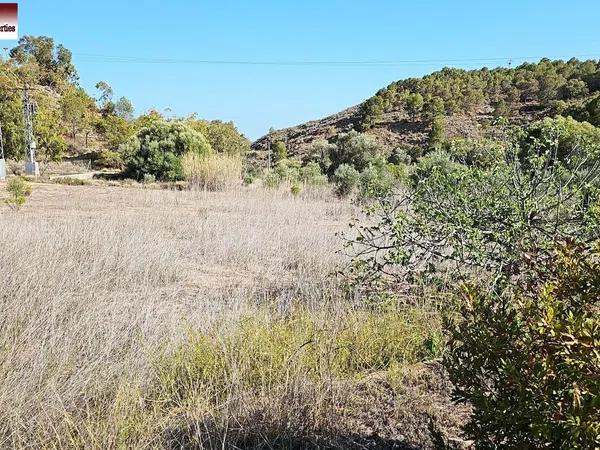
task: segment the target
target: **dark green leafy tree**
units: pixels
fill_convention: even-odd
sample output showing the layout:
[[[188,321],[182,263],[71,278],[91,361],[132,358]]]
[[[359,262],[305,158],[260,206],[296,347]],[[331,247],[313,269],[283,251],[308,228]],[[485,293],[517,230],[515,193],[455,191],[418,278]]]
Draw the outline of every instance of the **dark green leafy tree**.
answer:
[[[437,149],[441,148],[444,143],[446,138],[445,133],[445,125],[443,117],[439,116],[434,118],[432,122],[431,129],[429,136],[429,144],[431,148]]]
[[[561,97],[564,99],[574,99],[584,97],[589,94],[589,89],[587,83],[581,79],[576,79],[576,78],[567,81],[561,88]]]
[[[340,165],[344,164],[349,165],[361,173],[376,156],[383,156],[384,149],[373,137],[353,131],[339,134],[330,152],[331,165],[327,169],[328,174],[332,176]]]
[[[24,156],[24,129],[22,113],[22,103],[20,95],[14,91],[0,89],[0,121],[2,128],[4,150],[6,158],[13,159],[22,159]]]
[[[444,101],[439,97],[431,97],[424,103],[423,110],[424,119],[429,122],[433,122],[437,118],[442,116],[445,114],[445,110]]]
[[[586,121],[596,126],[600,126],[600,95],[596,95],[587,101],[582,104],[573,106],[566,111],[567,114],[571,115],[575,118],[580,121]]]
[[[481,286],[472,286],[464,289],[459,317],[450,321],[450,342],[443,360],[454,386],[454,399],[472,405],[473,413],[466,427],[467,435],[475,440],[477,449],[533,449],[582,450],[600,448],[600,323],[600,248],[598,244],[577,244],[569,242],[559,246],[559,250],[546,265],[534,267],[531,277],[508,290],[499,293]]]
[[[62,159],[67,148],[67,145],[63,136],[66,134],[67,130],[63,125],[61,118],[61,112],[56,108],[54,99],[38,96],[37,101],[38,107],[34,122],[34,132],[38,148],[38,155],[45,160],[51,160],[58,161]]]
[[[157,180],[174,181],[183,179],[183,174],[181,160],[182,156],[188,153],[195,153],[199,155],[205,155],[212,151],[209,143],[203,135],[178,121],[166,122],[154,122],[148,127],[141,130],[123,146],[122,150],[125,156],[126,166],[126,173],[140,181],[147,175],[153,175]]]
[[[413,93],[408,95],[406,99],[406,108],[408,113],[413,121],[418,117],[422,110],[424,105],[424,101],[423,96],[419,93]]]
[[[56,46],[52,38],[45,36],[33,36],[27,35],[20,38],[17,46],[10,50],[10,57],[14,59],[17,63],[21,65],[32,62],[36,63],[40,67],[39,80],[40,84],[48,86],[57,86],[62,82],[72,83],[77,81],[78,77],[76,70],[72,62],[72,55],[70,51],[61,45]]]
[[[384,101],[382,97],[377,95],[370,98],[361,105],[360,113],[362,118],[361,121],[360,126],[362,130],[366,130],[371,128],[380,121],[383,115],[384,111]]]

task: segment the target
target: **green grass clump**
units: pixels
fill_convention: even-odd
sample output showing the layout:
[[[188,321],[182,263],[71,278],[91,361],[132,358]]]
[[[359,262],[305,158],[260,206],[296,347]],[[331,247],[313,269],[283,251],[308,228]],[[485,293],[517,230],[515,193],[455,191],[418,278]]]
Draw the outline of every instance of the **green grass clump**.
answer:
[[[410,310],[406,311],[363,311],[348,313],[334,322],[302,311],[286,318],[272,319],[257,317],[243,318],[234,328],[225,334],[190,334],[187,340],[173,352],[163,354],[156,362],[158,396],[165,401],[180,404],[187,404],[194,398],[203,398],[209,404],[217,404],[232,387],[251,392],[267,392],[294,379],[308,379],[316,382],[333,378],[361,378],[371,373],[395,368],[440,355],[442,345],[432,345],[441,336],[439,321],[423,311]]]
[[[20,209],[25,203],[27,198],[31,195],[32,189],[30,185],[26,179],[22,177],[18,176],[9,179],[7,183],[6,189],[9,195],[9,197],[5,200],[6,204],[14,210]]]

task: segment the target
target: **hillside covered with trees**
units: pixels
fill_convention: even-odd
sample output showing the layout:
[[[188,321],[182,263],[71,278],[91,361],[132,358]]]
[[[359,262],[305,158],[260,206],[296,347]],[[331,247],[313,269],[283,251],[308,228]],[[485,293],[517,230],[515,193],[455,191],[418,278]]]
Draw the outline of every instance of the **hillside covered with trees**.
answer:
[[[446,68],[421,78],[411,78],[394,82],[361,104],[331,116],[294,127],[274,131],[256,141],[252,146],[257,160],[266,160],[265,151],[275,142],[285,142],[291,155],[303,156],[310,143],[319,140],[335,141],[338,134],[354,130],[374,136],[378,142],[391,150],[402,149],[418,154],[430,146],[432,136],[439,138],[441,131],[447,139],[456,137],[472,139],[493,136],[501,118],[515,124],[524,124],[546,116],[562,115],[574,117],[577,121],[587,121],[596,126],[600,125],[600,66],[597,60],[581,61],[573,58],[567,61],[543,59],[537,63],[526,63],[514,68],[504,68],[469,70]]]

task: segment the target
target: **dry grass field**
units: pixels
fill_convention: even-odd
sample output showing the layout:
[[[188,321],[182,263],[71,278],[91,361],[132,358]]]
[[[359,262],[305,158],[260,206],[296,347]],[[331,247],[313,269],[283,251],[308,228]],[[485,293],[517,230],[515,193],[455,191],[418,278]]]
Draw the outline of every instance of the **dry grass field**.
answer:
[[[373,310],[344,300],[343,290],[332,274],[345,263],[337,232],[344,231],[350,218],[357,213],[353,206],[322,190],[308,191],[295,198],[287,192],[248,188],[216,193],[89,186],[33,185],[33,194],[19,212],[0,205],[0,448],[346,448],[428,448],[433,445],[427,429],[432,420],[452,435],[460,415],[449,403],[447,383],[435,363],[422,363],[429,358],[425,342],[440,328],[434,312],[426,308]]]

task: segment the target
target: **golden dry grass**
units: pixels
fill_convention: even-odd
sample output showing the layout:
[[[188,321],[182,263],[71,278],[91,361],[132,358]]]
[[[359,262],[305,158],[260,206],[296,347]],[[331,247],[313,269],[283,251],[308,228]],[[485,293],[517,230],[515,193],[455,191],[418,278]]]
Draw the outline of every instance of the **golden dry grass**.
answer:
[[[381,409],[398,394],[387,372],[404,371],[402,363],[418,360],[425,339],[440,324],[425,311],[371,311],[343,303],[335,279],[330,276],[344,262],[336,232],[344,230],[354,208],[321,189],[307,190],[296,198],[288,192],[246,188],[221,193],[33,184],[33,194],[20,212],[0,204],[0,448],[267,448],[348,447],[354,442],[377,442],[368,436],[374,432],[398,436],[397,417],[425,417],[436,406],[421,394],[404,399],[412,411]],[[381,415],[381,424],[365,425],[373,414]],[[413,441],[426,439],[413,433]]]

